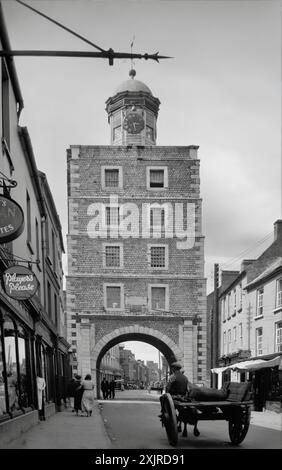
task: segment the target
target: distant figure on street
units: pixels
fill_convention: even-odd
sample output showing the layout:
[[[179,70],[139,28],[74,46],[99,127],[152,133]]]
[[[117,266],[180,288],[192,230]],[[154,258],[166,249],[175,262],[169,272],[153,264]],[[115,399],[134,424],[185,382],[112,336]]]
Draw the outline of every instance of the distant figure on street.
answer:
[[[113,399],[115,398],[115,383],[114,379],[112,379],[109,385],[110,393],[110,398]]]
[[[101,384],[101,388],[103,395],[103,399],[107,399],[108,395],[108,381],[106,381],[105,376],[102,380]]]
[[[87,374],[81,384],[82,386],[83,391],[82,400],[82,410],[86,412],[87,413],[87,417],[89,417],[92,415],[92,411],[94,404],[94,382],[93,382],[90,374]]]
[[[78,416],[78,412],[82,410],[81,406],[81,402],[83,391],[81,384],[81,376],[79,375],[75,375],[75,381],[73,385],[74,391],[74,409],[76,413],[76,416]]]

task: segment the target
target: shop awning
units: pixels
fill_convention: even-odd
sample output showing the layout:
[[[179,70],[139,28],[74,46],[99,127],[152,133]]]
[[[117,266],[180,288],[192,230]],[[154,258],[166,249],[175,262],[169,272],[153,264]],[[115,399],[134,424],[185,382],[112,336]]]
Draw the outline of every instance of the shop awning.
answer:
[[[219,374],[223,372],[228,369],[231,369],[241,371],[249,371],[256,370],[278,366],[280,370],[281,368],[282,370],[282,356],[278,356],[270,360],[260,360],[258,359],[239,362],[225,367],[211,369],[211,372],[214,373]]]

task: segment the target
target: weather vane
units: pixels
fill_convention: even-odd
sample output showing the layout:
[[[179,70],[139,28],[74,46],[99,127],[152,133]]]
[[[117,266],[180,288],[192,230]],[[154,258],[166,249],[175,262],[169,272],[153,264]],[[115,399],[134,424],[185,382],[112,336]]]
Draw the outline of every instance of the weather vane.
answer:
[[[133,46],[134,44],[135,36],[134,34],[132,41],[130,45],[131,49],[131,69],[133,69],[135,65],[132,55]]]
[[[159,55],[159,51],[153,54],[143,53],[145,54],[133,54],[132,50],[134,39],[131,44],[131,53],[115,52],[111,47],[107,50],[103,49],[74,31],[36,9],[25,3],[21,0],[14,0],[18,3],[28,8],[43,17],[77,37],[100,51],[99,52],[83,51],[55,51],[45,50],[41,51],[37,50],[0,50],[0,56],[42,56],[79,57],[104,58],[109,60],[109,65],[113,65],[115,59],[131,59],[131,63],[135,59],[144,59],[146,60],[151,59],[159,62],[159,59],[166,59],[171,57]]]

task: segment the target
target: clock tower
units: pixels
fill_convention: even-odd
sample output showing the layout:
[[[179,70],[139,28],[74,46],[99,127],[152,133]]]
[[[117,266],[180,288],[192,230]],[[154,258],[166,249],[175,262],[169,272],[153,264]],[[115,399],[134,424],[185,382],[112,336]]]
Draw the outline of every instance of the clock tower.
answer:
[[[122,83],[115,91],[113,96],[106,101],[106,110],[108,114],[108,120],[111,130],[111,145],[120,145],[124,146],[131,145],[151,146],[156,145],[156,141],[157,131],[156,124],[160,102],[158,98],[154,97],[149,87],[142,82],[135,79],[136,71],[132,69],[129,73],[130,79]]]
[[[95,392],[100,393],[100,382],[104,376],[108,379],[117,376],[114,348],[127,341],[139,341],[156,346],[169,364],[180,360],[191,382],[208,386],[207,357],[206,281],[204,275],[204,237],[202,233],[202,201],[200,193],[198,146],[167,146],[157,145],[157,121],[160,102],[147,85],[136,79],[136,70],[131,70],[128,77],[106,101],[106,110],[111,131],[110,145],[73,145],[67,150],[68,174],[68,273],[66,287],[67,337],[73,349],[73,372],[84,376],[89,372],[96,383]]]

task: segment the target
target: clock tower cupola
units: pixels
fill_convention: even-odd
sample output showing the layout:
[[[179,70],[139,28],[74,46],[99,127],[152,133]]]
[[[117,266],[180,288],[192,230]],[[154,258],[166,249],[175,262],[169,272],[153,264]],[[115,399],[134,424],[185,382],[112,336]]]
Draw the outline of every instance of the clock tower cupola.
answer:
[[[136,145],[149,146],[156,145],[157,128],[156,124],[160,102],[158,98],[154,97],[149,87],[142,82],[135,79],[136,72],[133,68],[129,73],[130,79],[122,83],[115,91],[112,97],[108,98],[106,102],[106,110],[108,114],[108,121],[110,125],[111,133],[111,145]]]

